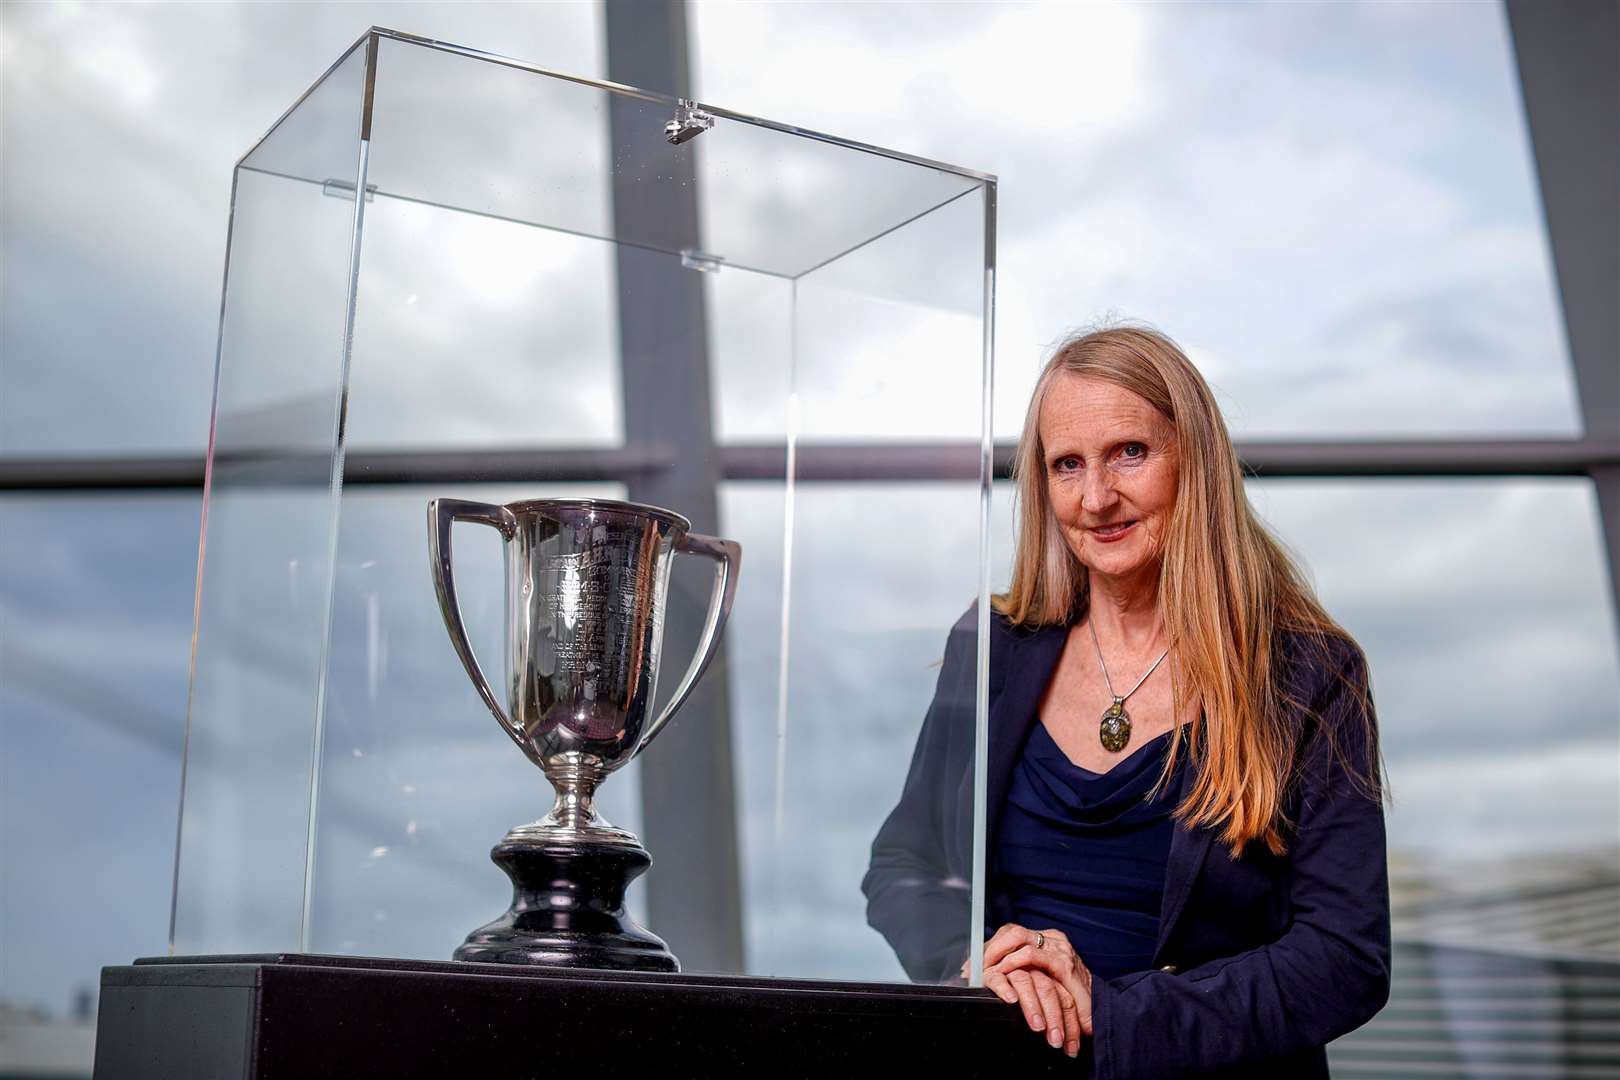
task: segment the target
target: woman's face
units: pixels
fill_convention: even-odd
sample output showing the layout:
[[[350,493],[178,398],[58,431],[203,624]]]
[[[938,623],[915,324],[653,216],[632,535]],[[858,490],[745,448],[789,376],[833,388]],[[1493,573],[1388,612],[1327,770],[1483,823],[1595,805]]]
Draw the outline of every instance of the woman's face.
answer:
[[[1124,581],[1148,571],[1156,576],[1176,499],[1178,467],[1175,433],[1171,423],[1140,395],[1112,383],[1067,373],[1056,376],[1042,403],[1039,420],[1050,505],[1067,544],[1079,561],[1094,573]]]

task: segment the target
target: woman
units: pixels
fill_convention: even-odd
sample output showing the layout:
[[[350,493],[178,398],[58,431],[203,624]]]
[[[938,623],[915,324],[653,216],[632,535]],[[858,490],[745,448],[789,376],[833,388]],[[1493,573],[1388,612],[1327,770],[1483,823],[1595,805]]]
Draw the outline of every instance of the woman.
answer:
[[[1326,611],[1247,502],[1237,456],[1208,386],[1174,342],[1151,330],[1124,328],[1086,333],[1061,345],[1038,379],[1014,466],[1021,514],[1010,591],[994,598],[990,635],[985,982],[1055,1048],[1090,1058],[1092,1076],[1111,1079],[1197,1075],[1328,1077],[1324,1044],[1368,1021],[1388,999],[1390,953],[1387,872],[1376,722],[1363,652]],[[864,886],[870,923],[887,937],[913,979],[939,981],[966,973],[977,612],[970,610],[954,631],[900,802],[877,836]]]

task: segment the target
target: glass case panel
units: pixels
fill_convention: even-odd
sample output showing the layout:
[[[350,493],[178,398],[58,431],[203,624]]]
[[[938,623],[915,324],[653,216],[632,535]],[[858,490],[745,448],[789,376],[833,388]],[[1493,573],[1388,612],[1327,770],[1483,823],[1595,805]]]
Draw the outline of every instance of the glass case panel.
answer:
[[[742,807],[746,927],[750,969],[760,974],[879,980],[905,977],[890,946],[866,924],[862,885],[874,836],[898,800],[927,708],[940,678],[948,633],[972,604],[979,561],[978,537],[953,526],[976,512],[981,491],[974,481],[916,482],[801,482],[792,492],[770,483],[730,483],[723,493],[723,516],[761,556],[752,568],[757,580],[782,584],[779,595],[764,586],[740,597],[735,619],[750,632],[737,635],[732,675],[737,715],[738,796]],[[792,544],[776,542],[790,502]],[[959,897],[965,921],[972,901],[964,880]]]
[[[441,959],[509,902],[512,890],[488,855],[505,831],[547,813],[552,789],[487,709],[452,645],[428,560],[428,500],[452,497],[490,506],[544,498],[631,500],[686,514],[694,530],[742,542],[736,601],[713,663],[647,760],[613,757],[596,809],[647,842],[654,868],[630,888],[628,908],[695,970],[891,979],[903,975],[866,921],[861,882],[875,833],[896,800],[950,629],[985,595],[992,178],[702,106],[715,123],[678,146],[664,138],[675,100],[375,30],[240,163],[220,354],[173,931],[176,952],[296,950]],[[514,637],[555,632],[531,604],[601,600],[501,571],[516,535],[456,527],[449,565],[471,651],[500,696],[535,673],[503,669]],[[712,597],[713,563],[679,556],[651,625],[660,674],[628,710],[651,717],[675,698]],[[928,557],[909,556],[897,541],[924,506],[932,521]],[[959,880],[961,949],[975,942],[971,871]],[[792,851],[814,852],[827,876],[805,890]],[[976,621],[956,636],[978,671]],[[971,814],[950,843],[973,851]],[[970,685],[964,724],[985,723]]]
[[[617,447],[623,440],[612,244],[605,241],[383,196],[368,206],[349,380],[351,405],[346,440],[350,449],[407,451],[428,448],[490,449],[513,446]],[[468,378],[469,365],[476,365],[478,379]]]
[[[239,169],[236,173],[206,481],[182,804],[182,848],[178,855],[171,936],[181,951],[235,951],[256,948],[264,941],[299,941],[309,824],[311,748],[317,732],[329,616],[344,356],[355,228],[355,191],[366,67],[364,49],[355,48],[272,131],[260,148],[274,151],[276,164],[348,181],[348,197],[328,198],[321,186],[276,172]]]
[[[676,254],[692,246],[725,265],[796,278],[907,221],[983,185],[985,176],[705,106],[716,131],[671,148],[659,162],[640,158],[639,147],[662,139],[676,102],[666,96],[546,72],[509,59],[392,32],[379,36],[369,181],[376,193]],[[695,168],[702,232],[686,237],[675,220],[634,221],[615,211],[611,196],[615,182],[652,189],[682,182],[678,172],[688,160]],[[306,101],[242,162],[244,167],[304,178],[310,182],[348,181],[346,173],[336,173],[298,136],[317,121],[303,117]]]

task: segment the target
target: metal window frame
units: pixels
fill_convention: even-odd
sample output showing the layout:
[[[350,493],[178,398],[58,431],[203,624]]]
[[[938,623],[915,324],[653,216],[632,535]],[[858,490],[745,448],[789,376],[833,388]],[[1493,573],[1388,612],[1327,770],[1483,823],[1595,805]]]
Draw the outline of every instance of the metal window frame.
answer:
[[[1620,7],[1611,0],[1507,0],[1506,8],[1558,286],[1584,432],[1588,440],[1612,442],[1620,438]],[[1586,471],[1596,487],[1613,600],[1620,616],[1620,466],[1611,459],[1591,462]]]
[[[1245,473],[1256,478],[1587,477],[1620,467],[1620,437],[1562,439],[1242,440],[1236,446]],[[515,447],[461,451],[351,451],[346,457],[344,487],[411,484],[615,481],[635,486],[672,468],[679,456],[672,446],[655,443],[621,447]],[[979,444],[966,442],[862,443],[795,443],[794,479],[800,482],[978,481]],[[0,493],[67,491],[188,490],[201,488],[205,459],[195,455],[150,455],[146,456],[0,457]],[[787,474],[787,443],[752,442],[710,444],[715,474],[720,481],[781,481]],[[994,446],[994,477],[1009,479],[1017,445],[1003,441]],[[291,472],[285,453],[275,455],[281,479]],[[221,462],[251,461],[251,455],[221,455]]]

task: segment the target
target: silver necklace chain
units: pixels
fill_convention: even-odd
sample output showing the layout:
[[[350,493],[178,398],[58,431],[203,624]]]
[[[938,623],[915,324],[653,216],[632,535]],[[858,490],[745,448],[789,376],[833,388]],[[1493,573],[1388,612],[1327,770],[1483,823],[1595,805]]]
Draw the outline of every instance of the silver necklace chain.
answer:
[[[1099,660],[1099,664],[1107,687],[1116,704],[1123,704],[1146,680],[1167,656],[1169,651],[1168,647],[1147,671],[1130,691],[1123,695],[1117,694],[1112,686],[1111,682],[1095,631],[1093,618],[1088,617],[1087,622]]]

